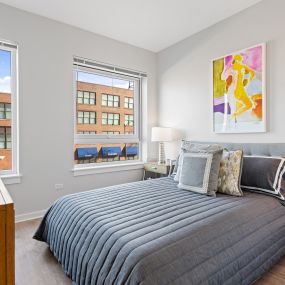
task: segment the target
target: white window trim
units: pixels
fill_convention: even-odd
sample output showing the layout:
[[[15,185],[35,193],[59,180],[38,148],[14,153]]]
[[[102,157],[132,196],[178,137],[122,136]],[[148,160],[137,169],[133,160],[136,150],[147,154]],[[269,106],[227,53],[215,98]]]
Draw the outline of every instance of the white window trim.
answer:
[[[101,143],[99,144],[108,143],[137,143],[139,151],[138,159],[114,162],[110,162],[92,163],[84,165],[80,164],[74,165],[72,170],[75,176],[85,175],[97,173],[102,173],[135,169],[143,169],[141,136],[142,130],[142,78],[147,76],[143,73],[139,73],[135,76],[131,70],[129,75],[125,69],[123,73],[116,70],[116,68],[109,65],[110,69],[115,68],[111,71],[93,66],[89,66],[85,64],[80,66],[74,61],[73,67],[74,97],[74,144],[90,144]],[[116,78],[136,81],[135,88],[137,88],[134,93],[137,98],[134,97],[134,128],[135,134],[115,135],[108,134],[104,135],[99,134],[91,135],[77,134],[77,112],[76,108],[77,100],[77,85],[76,83],[77,79],[76,75],[77,71],[87,72],[110,76],[110,71],[112,76]],[[97,97],[96,99],[96,104],[100,104]],[[92,63],[96,65],[96,61]],[[98,118],[96,118],[96,122],[98,122]]]
[[[18,126],[19,110],[18,101],[19,103],[18,96],[19,96],[18,83],[18,44],[4,40],[0,40],[0,49],[10,51],[11,53],[11,107],[12,115],[11,119],[12,125],[11,124],[12,152],[12,170],[6,170],[0,171],[0,176],[5,181],[3,182],[7,184],[20,183],[21,176],[19,173],[19,130]]]
[[[5,185],[16,184],[17,184],[21,183],[21,179],[22,175],[20,174],[10,174],[6,175],[1,175],[1,179]]]

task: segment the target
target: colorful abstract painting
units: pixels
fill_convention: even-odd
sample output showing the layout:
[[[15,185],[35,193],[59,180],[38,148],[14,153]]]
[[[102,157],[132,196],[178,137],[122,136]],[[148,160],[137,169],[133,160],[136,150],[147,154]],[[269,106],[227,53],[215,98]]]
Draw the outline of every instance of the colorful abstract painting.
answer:
[[[266,132],[266,122],[265,77],[265,44],[261,44],[256,46],[236,52],[221,58],[213,60],[213,101],[214,123],[214,131],[217,133],[235,133],[258,132]]]

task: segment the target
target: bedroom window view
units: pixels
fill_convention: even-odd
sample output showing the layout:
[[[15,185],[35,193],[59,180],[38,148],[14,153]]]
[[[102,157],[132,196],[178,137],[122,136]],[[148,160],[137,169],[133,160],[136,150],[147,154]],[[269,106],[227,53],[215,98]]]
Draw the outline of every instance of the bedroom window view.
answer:
[[[139,159],[138,120],[138,105],[135,104],[139,94],[139,80],[129,76],[92,69],[81,68],[77,66],[75,67],[76,103],[76,120],[75,129],[74,164],[82,164],[116,162]]]
[[[4,46],[0,48],[0,173],[7,173],[7,171],[11,171],[13,167],[13,163],[12,136],[12,93],[13,85],[12,87],[13,54],[13,50]]]

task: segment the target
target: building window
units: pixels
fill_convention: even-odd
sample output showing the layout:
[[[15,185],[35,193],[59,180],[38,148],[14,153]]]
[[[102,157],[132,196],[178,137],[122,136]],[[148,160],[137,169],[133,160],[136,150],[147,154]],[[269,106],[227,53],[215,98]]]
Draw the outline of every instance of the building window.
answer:
[[[133,109],[134,105],[134,103],[133,98],[129,97],[125,97],[124,107],[129,109]]]
[[[0,103],[0,119],[11,119],[11,104],[9,103]]]
[[[102,125],[120,125],[120,116],[119,114],[109,113],[102,113]]]
[[[96,93],[94,92],[84,91],[78,90],[77,93],[77,103],[80,104],[84,104],[95,105],[96,103]]]
[[[76,133],[81,134],[89,134],[93,135],[96,134],[96,131],[79,131]]]
[[[74,149],[74,161],[75,165],[84,163],[86,167],[89,164],[112,163],[123,163],[129,159],[140,160],[140,122],[141,118],[140,113],[141,91],[145,75],[135,73],[124,69],[110,66],[113,71],[106,71],[106,64],[102,70],[102,64],[79,58],[74,58],[74,76],[76,89],[73,91],[77,99],[76,104],[77,119],[75,122]],[[94,90],[94,93],[100,94],[101,103],[95,107],[83,105],[84,99],[84,90]],[[136,145],[136,154],[134,155],[125,152],[127,144]],[[94,124],[91,129],[97,133],[95,134],[88,133],[90,126],[85,130],[81,124]],[[106,111],[106,108],[112,108],[111,112]],[[91,152],[93,156],[92,161],[90,159]],[[93,116],[89,115],[93,112]],[[79,158],[78,153],[81,155]]]
[[[134,119],[133,115],[130,115],[126,114],[125,117],[125,126],[133,126],[134,124]]]
[[[11,128],[9,127],[0,127],[0,149],[11,149],[12,147],[11,132]]]
[[[78,111],[77,114],[77,123],[80,124],[96,124],[96,112],[80,111]]]
[[[101,133],[103,134],[112,135],[117,135],[121,133],[118,131],[105,131]]]
[[[104,94],[102,94],[102,106],[113,107],[117,107],[117,109],[120,105],[120,97],[116,95]]]
[[[11,43],[0,41],[0,159],[0,175],[18,174],[18,156],[17,152],[18,148],[17,128],[18,128],[17,107],[17,80],[17,46]]]

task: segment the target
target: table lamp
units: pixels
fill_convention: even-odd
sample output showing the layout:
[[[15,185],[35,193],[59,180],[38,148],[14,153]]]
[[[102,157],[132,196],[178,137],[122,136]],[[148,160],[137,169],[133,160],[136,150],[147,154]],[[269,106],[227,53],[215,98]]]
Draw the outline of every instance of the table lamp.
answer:
[[[152,136],[151,138],[153,142],[159,142],[159,155],[158,164],[164,164],[166,163],[165,158],[165,151],[164,142],[169,142],[174,140],[174,133],[172,128],[164,127],[153,127],[152,130]]]

